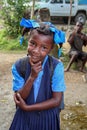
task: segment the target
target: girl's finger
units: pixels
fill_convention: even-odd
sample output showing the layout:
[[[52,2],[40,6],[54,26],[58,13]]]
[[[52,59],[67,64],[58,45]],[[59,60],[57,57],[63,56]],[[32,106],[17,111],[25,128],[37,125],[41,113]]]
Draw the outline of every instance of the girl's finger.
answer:
[[[20,100],[21,102],[22,99],[20,94],[18,92],[17,95],[18,100]]]
[[[19,104],[20,102],[17,98],[15,94],[14,96],[14,100],[16,104]]]
[[[19,103],[24,103],[24,101],[19,93],[17,93],[18,102],[19,101],[21,102]]]

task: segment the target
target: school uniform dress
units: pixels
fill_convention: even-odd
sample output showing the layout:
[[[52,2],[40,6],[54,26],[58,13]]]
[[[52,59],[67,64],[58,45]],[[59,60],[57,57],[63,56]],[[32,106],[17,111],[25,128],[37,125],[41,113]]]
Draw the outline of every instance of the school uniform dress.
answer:
[[[52,58],[53,60],[54,73],[52,77],[52,81],[51,82],[50,76],[51,72],[50,70],[48,57],[47,55],[43,63],[42,68],[43,68],[42,71],[39,72],[38,76],[34,82],[30,93],[26,100],[25,99],[26,104],[30,105],[42,102],[47,100],[51,98],[52,96],[52,92],[64,92],[66,88],[64,80],[64,70],[62,62],[59,61],[54,58]],[[21,109],[22,108],[17,108],[16,112],[14,116],[14,118],[10,127],[9,130],[60,130],[59,113],[59,107],[56,107],[51,109],[40,111],[29,111],[27,112]],[[31,68],[29,62],[27,62],[26,69],[25,78],[22,77],[20,73],[20,69],[21,59],[14,64],[12,68],[13,78],[13,89],[14,91],[18,91],[24,84],[28,78],[30,74]]]

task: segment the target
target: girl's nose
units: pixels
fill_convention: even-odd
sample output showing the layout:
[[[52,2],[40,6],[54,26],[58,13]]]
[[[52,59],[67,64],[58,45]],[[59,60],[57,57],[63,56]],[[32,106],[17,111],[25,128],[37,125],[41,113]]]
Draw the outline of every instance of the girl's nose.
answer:
[[[39,47],[35,47],[33,51],[36,53],[39,53],[40,52],[40,48]]]

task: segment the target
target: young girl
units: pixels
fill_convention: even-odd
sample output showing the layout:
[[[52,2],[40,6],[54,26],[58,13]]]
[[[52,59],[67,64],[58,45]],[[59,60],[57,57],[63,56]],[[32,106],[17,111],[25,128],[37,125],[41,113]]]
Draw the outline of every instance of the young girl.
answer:
[[[63,65],[61,61],[59,61],[53,57],[51,57],[51,61],[53,66],[54,71],[53,72],[53,76],[51,73],[51,70],[49,60],[50,59],[48,55],[53,48],[55,42],[57,44],[58,39],[62,37],[59,36],[55,38],[55,36],[59,35],[57,29],[47,24],[43,24],[41,25],[40,25],[36,28],[32,29],[30,33],[30,37],[28,43],[28,56],[23,59],[18,60],[13,66],[12,68],[13,78],[13,91],[17,91],[14,95],[14,100],[18,107],[15,114],[14,118],[10,127],[9,130],[60,130],[59,113],[60,111],[59,106],[61,102],[62,98],[62,95],[66,88],[64,80],[64,70]],[[25,75],[22,75],[24,74],[20,72],[22,72],[24,68],[20,66],[24,66],[24,61],[26,61],[25,68]],[[51,79],[51,74],[52,76],[52,78]]]

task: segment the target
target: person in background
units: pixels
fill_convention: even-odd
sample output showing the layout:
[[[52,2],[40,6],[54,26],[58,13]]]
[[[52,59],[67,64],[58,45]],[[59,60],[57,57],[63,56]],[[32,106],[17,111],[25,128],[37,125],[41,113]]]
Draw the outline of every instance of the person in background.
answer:
[[[54,44],[58,44],[58,42],[64,42],[63,39],[59,33],[63,33],[63,32],[56,29],[57,28],[46,23],[38,24],[36,22],[36,26],[30,32],[30,34],[28,44],[28,56],[24,58],[19,59],[12,67],[13,81],[13,90],[17,92],[14,95],[14,100],[18,107],[15,114],[9,130],[60,130],[60,116],[59,118],[60,111],[60,107],[59,107],[61,103],[63,94],[66,89],[65,81],[64,80],[64,68],[63,63],[59,60],[53,57],[48,55],[53,48]],[[50,64],[52,64],[54,70],[52,75]],[[25,67],[25,72],[23,76],[24,63],[23,60],[24,61],[26,62]]]
[[[86,46],[87,44],[87,37],[83,32],[82,34],[83,24],[82,22],[77,22],[72,33],[71,33],[69,37],[68,42],[69,43],[71,48],[70,49],[69,54],[70,60],[65,70],[65,72],[69,71],[70,68],[72,64],[76,61],[81,60],[82,62],[82,64],[80,70],[82,72],[84,72],[84,68],[87,61],[87,52],[85,52],[82,50],[83,46]]]

